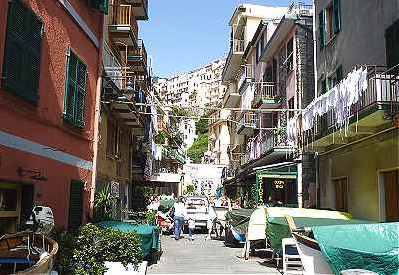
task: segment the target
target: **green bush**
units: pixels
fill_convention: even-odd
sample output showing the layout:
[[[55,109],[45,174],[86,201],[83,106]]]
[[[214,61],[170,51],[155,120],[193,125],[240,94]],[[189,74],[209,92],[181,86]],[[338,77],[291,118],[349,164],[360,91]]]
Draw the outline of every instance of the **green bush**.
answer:
[[[94,220],[97,221],[112,220],[112,208],[113,202],[115,199],[111,197],[110,187],[107,185],[96,194],[95,199],[95,205],[94,214],[95,212]]]
[[[196,122],[196,132],[199,136],[200,135],[208,133],[209,129],[209,121],[207,116],[203,116],[201,119]]]
[[[187,150],[187,154],[194,163],[200,163],[203,156],[206,151],[207,151],[208,147],[208,134],[202,134],[196,139],[191,147]]]
[[[146,221],[148,225],[156,225],[157,217],[157,212],[154,210],[148,210],[146,213]]]
[[[92,224],[87,224],[81,228],[77,235],[65,234],[58,240],[61,248],[59,258],[60,270],[61,274],[83,274],[81,275],[92,274],[99,275],[105,273],[106,269],[104,265],[104,261],[121,262],[125,267],[129,264],[136,265],[142,261],[143,257],[140,238],[136,233],[125,233],[109,229],[102,229]]]

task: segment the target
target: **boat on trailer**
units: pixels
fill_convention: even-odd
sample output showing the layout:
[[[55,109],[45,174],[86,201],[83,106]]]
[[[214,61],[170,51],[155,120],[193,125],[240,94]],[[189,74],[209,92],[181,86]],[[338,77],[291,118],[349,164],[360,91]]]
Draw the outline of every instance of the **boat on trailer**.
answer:
[[[364,221],[366,223],[352,223],[331,225],[306,227],[298,228],[295,223],[292,217],[287,216],[287,221],[291,230],[293,238],[296,240],[298,250],[304,270],[306,274],[343,274],[350,271],[355,271],[359,273],[347,273],[350,274],[394,274],[399,275],[399,250],[398,241],[399,223],[375,223]]]
[[[49,237],[48,236],[54,226],[54,218],[51,208],[42,206],[37,206],[32,210],[32,214],[27,224],[31,228],[30,230],[4,235],[0,237],[0,275],[11,274],[50,274],[54,265],[56,255],[58,251],[58,243]]]

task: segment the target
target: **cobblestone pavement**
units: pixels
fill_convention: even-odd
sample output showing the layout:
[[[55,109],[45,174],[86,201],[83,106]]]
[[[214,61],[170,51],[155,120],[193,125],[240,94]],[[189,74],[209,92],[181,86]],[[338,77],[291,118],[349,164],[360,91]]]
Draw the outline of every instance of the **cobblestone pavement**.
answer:
[[[162,245],[163,253],[158,263],[148,267],[147,274],[212,274],[280,274],[266,258],[252,257],[246,261],[238,257],[241,253],[241,248],[234,248],[226,247],[223,241],[217,240],[205,240],[205,235],[196,235],[195,241],[190,241],[186,238],[176,241],[169,236],[162,236]]]

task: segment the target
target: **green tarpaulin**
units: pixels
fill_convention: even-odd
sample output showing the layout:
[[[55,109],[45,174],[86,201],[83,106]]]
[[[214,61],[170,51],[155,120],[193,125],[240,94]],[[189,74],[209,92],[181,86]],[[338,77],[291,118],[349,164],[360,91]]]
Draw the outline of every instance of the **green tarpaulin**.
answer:
[[[281,248],[282,238],[291,238],[291,232],[285,217],[267,217],[266,235],[273,249],[280,252]],[[320,226],[335,225],[342,224],[367,223],[367,221],[357,220],[352,219],[352,220],[333,219],[321,218],[297,217],[293,217],[295,223],[298,228],[308,227],[315,226]]]
[[[352,269],[366,269],[381,274],[391,275],[395,274],[399,274],[399,223],[380,223],[378,224],[358,224],[346,225],[324,226],[318,226],[312,227],[313,234],[319,245],[323,253],[335,274],[340,274],[341,270]]]
[[[234,229],[236,231],[240,234],[246,234],[248,227],[249,222],[251,215],[255,209],[234,209],[236,210],[228,211],[225,216],[226,220]]]
[[[158,227],[154,226],[146,225],[135,225],[123,222],[113,221],[106,221],[96,224],[101,227],[110,229],[117,230],[127,233],[132,232],[136,232],[141,238],[141,244],[144,256],[145,257],[151,256],[154,253],[160,251],[160,240],[159,231]]]

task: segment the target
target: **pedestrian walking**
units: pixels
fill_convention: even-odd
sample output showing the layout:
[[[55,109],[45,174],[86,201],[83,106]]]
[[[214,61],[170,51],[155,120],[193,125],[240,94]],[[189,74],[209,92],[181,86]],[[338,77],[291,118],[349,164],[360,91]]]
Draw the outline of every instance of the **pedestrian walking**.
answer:
[[[188,224],[189,236],[189,240],[194,240],[194,235],[195,225],[195,221],[191,216],[188,220]]]
[[[206,239],[211,239],[211,234],[213,230],[216,225],[216,218],[217,216],[213,208],[213,203],[209,205],[208,218],[207,223],[208,235]],[[216,235],[218,238],[218,233],[215,229]]]
[[[187,211],[183,200],[183,197],[179,197],[178,201],[176,203],[175,202],[173,207],[174,209],[174,226],[175,226],[174,230],[174,234],[175,240],[179,240],[180,238],[182,227],[184,223],[184,221],[187,215]]]

